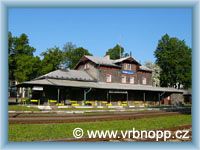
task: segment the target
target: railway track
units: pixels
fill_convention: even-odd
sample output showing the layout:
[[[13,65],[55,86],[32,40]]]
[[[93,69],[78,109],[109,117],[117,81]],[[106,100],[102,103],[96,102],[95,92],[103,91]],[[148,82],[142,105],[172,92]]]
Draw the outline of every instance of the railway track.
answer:
[[[121,120],[130,120],[134,119],[145,118],[161,116],[168,116],[180,114],[181,113],[175,112],[174,112],[154,111],[147,111],[143,112],[123,112],[107,113],[87,114],[63,114],[49,113],[51,114],[45,113],[47,114],[42,113],[38,113],[36,114],[32,113],[26,114],[20,113],[15,113],[9,114],[9,124],[42,124],[59,123],[88,122],[102,121]]]
[[[69,117],[73,116],[74,117],[91,116],[98,116],[105,115],[103,116],[110,115],[120,115],[124,114],[128,115],[131,114],[129,115],[136,114],[140,114],[155,113],[164,112],[162,111],[151,111],[131,112],[126,111],[124,112],[108,112],[104,111],[106,112],[93,112],[77,113],[73,113],[57,112],[35,112],[25,113],[19,112],[13,113],[9,113],[9,117],[12,118],[16,118],[33,117]]]

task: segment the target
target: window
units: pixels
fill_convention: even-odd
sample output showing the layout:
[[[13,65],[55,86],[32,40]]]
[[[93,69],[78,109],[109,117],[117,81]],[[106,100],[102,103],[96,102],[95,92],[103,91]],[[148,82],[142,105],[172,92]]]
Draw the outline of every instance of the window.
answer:
[[[134,84],[134,79],[135,81],[134,77],[130,77],[130,84]]]
[[[107,74],[106,77],[106,82],[111,82],[112,80],[112,76],[109,74]]]
[[[131,70],[131,64],[125,64],[125,70]]]
[[[87,62],[84,66],[85,71],[87,69],[89,69],[89,64]]]
[[[146,77],[143,77],[142,80],[142,84],[146,84]]]
[[[125,83],[126,83],[126,76],[122,76],[121,80],[122,78],[122,81],[120,82]]]
[[[124,64],[124,70],[127,70],[127,64]]]
[[[131,64],[127,64],[127,70],[131,70]]]

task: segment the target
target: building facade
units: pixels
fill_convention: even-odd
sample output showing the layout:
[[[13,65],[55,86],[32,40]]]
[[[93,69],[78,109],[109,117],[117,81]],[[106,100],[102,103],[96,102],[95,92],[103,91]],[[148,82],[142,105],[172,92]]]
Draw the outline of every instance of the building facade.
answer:
[[[87,56],[83,56],[77,64],[73,70],[56,70],[44,75],[37,78],[33,80],[18,84],[18,87],[22,87],[31,89],[31,93],[29,98],[35,100],[40,100],[40,104],[49,104],[49,101],[53,101],[57,103],[60,103],[68,101],[75,102],[76,105],[83,105],[88,104],[95,105],[122,105],[133,106],[139,103],[151,105],[164,104],[171,104],[172,99],[171,95],[175,93],[182,93],[182,91],[172,88],[152,87],[152,70],[142,65],[132,57],[127,57],[115,60],[111,60],[109,56],[101,57]]]
[[[109,56],[105,56],[104,58],[100,58],[91,56],[84,56],[75,67],[76,70],[84,70],[96,80],[100,82],[115,83],[133,84],[152,85],[152,81],[151,77],[152,75],[152,71],[139,63],[133,58],[131,57],[127,57],[115,60],[111,60]]]

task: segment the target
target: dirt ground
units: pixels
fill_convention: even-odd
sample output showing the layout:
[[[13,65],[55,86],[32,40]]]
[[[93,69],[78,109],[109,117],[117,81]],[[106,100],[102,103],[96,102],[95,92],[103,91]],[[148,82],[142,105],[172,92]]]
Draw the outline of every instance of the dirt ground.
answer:
[[[121,112],[110,114],[111,113],[88,114],[90,115],[82,114],[56,114],[52,115],[52,114],[47,115],[49,114],[43,115],[45,114],[39,114],[35,115],[31,113],[27,115],[21,114],[9,114],[9,124],[34,124],[59,123],[63,123],[82,122],[87,122],[102,121],[121,120],[129,120],[133,119],[146,118],[158,116],[168,116],[180,114],[181,113],[176,112],[172,112],[154,111],[152,112],[146,111],[142,112]]]

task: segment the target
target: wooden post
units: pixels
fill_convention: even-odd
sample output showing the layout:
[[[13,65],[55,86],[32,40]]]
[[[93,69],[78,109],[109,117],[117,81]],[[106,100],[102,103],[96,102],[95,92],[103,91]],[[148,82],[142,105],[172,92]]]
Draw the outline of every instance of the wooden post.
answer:
[[[159,105],[160,107],[160,93],[158,93],[158,95]]]
[[[60,91],[59,87],[58,89],[57,102],[59,103]]]
[[[143,96],[144,105],[145,105],[146,99],[146,95],[144,91]]]
[[[127,104],[129,107],[128,98],[128,90],[127,93]]]
[[[19,88],[17,86],[17,92],[16,103],[18,103],[19,97]]]
[[[107,102],[109,98],[109,92],[107,90]]]

